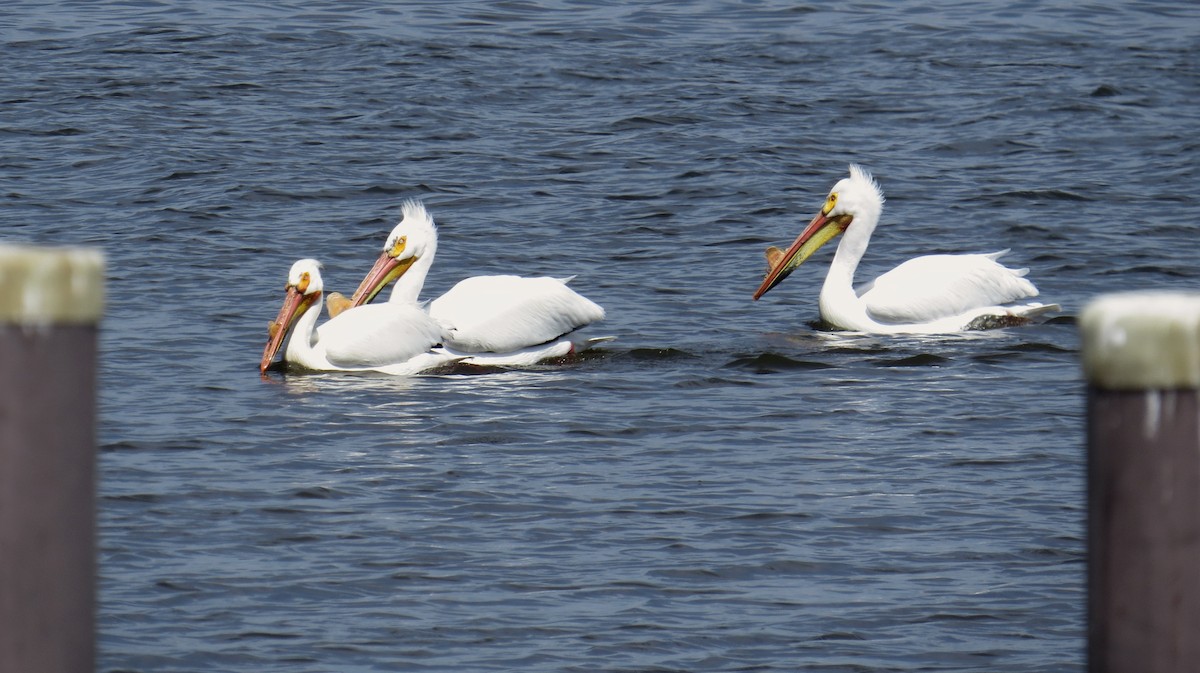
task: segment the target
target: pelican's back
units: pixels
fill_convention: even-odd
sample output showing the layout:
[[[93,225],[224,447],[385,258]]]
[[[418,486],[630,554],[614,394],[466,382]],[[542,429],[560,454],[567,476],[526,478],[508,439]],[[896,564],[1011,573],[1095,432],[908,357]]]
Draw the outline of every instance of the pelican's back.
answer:
[[[870,315],[879,322],[907,324],[925,323],[967,313],[981,308],[1001,306],[1038,295],[1038,289],[1024,276],[1028,269],[1010,269],[995,261],[1007,251],[989,254],[933,255],[914,258],[877,278],[861,296]]]
[[[430,304],[430,314],[450,330],[449,344],[459,350],[474,353],[488,352],[505,353],[545,343],[605,317],[604,309],[569,288],[563,280],[547,277],[528,278],[505,275],[468,277]]]

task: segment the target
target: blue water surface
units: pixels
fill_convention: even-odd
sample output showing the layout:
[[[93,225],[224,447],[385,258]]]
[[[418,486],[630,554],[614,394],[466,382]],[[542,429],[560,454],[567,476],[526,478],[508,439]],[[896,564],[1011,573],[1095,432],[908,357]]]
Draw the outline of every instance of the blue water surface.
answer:
[[[62,2],[14,1],[0,13],[0,215],[4,240],[103,247],[109,266],[99,394],[100,671],[1083,671],[1083,403],[1074,315],[1097,293],[1142,288],[1197,288],[1200,9],[1192,3],[866,2],[800,4],[780,1],[618,2]],[[317,256],[333,289],[351,290],[366,272],[407,197],[423,198],[440,225],[441,243],[425,295],[432,298],[469,274],[562,275],[609,312],[591,334],[619,337],[588,355],[531,369],[396,377],[259,373],[256,366],[292,260]],[[1036,326],[951,337],[873,337],[816,330],[816,297],[831,254],[825,249],[759,302],[749,300],[764,271],[763,247],[790,242],[853,161],[874,171],[888,202],[859,276],[864,280],[918,253],[1004,250],[1064,312]]]

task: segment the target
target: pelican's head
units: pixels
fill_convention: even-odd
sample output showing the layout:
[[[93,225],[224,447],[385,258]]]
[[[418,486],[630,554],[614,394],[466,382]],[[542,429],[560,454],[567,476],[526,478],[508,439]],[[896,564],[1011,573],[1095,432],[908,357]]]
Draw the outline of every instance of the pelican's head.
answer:
[[[857,219],[873,226],[878,219],[884,199],[879,186],[865,169],[855,163],[849,166],[850,176],[839,180],[829,193],[821,209],[800,235],[786,251],[773,247],[767,249],[767,257],[770,267],[766,277],[752,297],[756,300],[780,282],[805,261],[818,249],[843,232]]]
[[[285,299],[276,319],[269,324],[268,329],[269,338],[260,363],[260,372],[265,372],[280,349],[298,319],[316,302],[320,300],[323,287],[323,282],[320,272],[321,266],[319,262],[313,259],[301,259],[294,263],[289,272]]]
[[[370,302],[385,287],[402,276],[416,261],[427,257],[431,258],[436,249],[437,239],[436,228],[432,217],[420,201],[411,199],[404,202],[402,209],[402,219],[393,229],[386,240],[382,253],[355,292],[351,300],[351,306],[358,306]]]

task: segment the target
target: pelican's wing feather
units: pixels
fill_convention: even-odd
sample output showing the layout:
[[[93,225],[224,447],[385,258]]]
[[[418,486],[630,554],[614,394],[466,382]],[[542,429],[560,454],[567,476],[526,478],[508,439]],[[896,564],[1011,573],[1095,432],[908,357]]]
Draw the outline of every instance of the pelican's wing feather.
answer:
[[[324,347],[328,361],[337,367],[352,368],[377,367],[402,363],[426,352],[432,347],[444,342],[445,330],[417,306],[387,303],[365,305],[347,310],[320,326],[317,331],[318,344]]]
[[[1028,269],[1010,269],[996,261],[1005,251],[990,254],[934,255],[915,258],[878,277],[861,295],[869,314],[879,322],[906,324],[924,323],[967,313],[977,309],[1000,306],[1039,294],[1037,288],[1024,276]]]
[[[545,343],[605,317],[603,308],[568,288],[563,279],[544,277],[529,278],[506,275],[467,277],[429,305],[430,315],[449,329],[450,337],[447,345],[467,353],[506,353]]]

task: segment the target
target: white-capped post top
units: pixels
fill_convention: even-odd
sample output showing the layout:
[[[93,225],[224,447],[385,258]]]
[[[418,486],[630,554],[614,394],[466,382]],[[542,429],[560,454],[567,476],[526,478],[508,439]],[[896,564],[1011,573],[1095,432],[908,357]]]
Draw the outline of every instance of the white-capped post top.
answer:
[[[32,326],[97,324],[103,312],[104,294],[104,256],[98,249],[74,247],[43,247],[24,245],[0,244],[0,324]]]
[[[1085,375],[1089,384],[1100,388],[1114,390],[1134,390],[1200,388],[1200,292],[1143,291],[1103,295],[1087,305],[1080,315],[1079,323],[1082,336],[1082,356]]]

